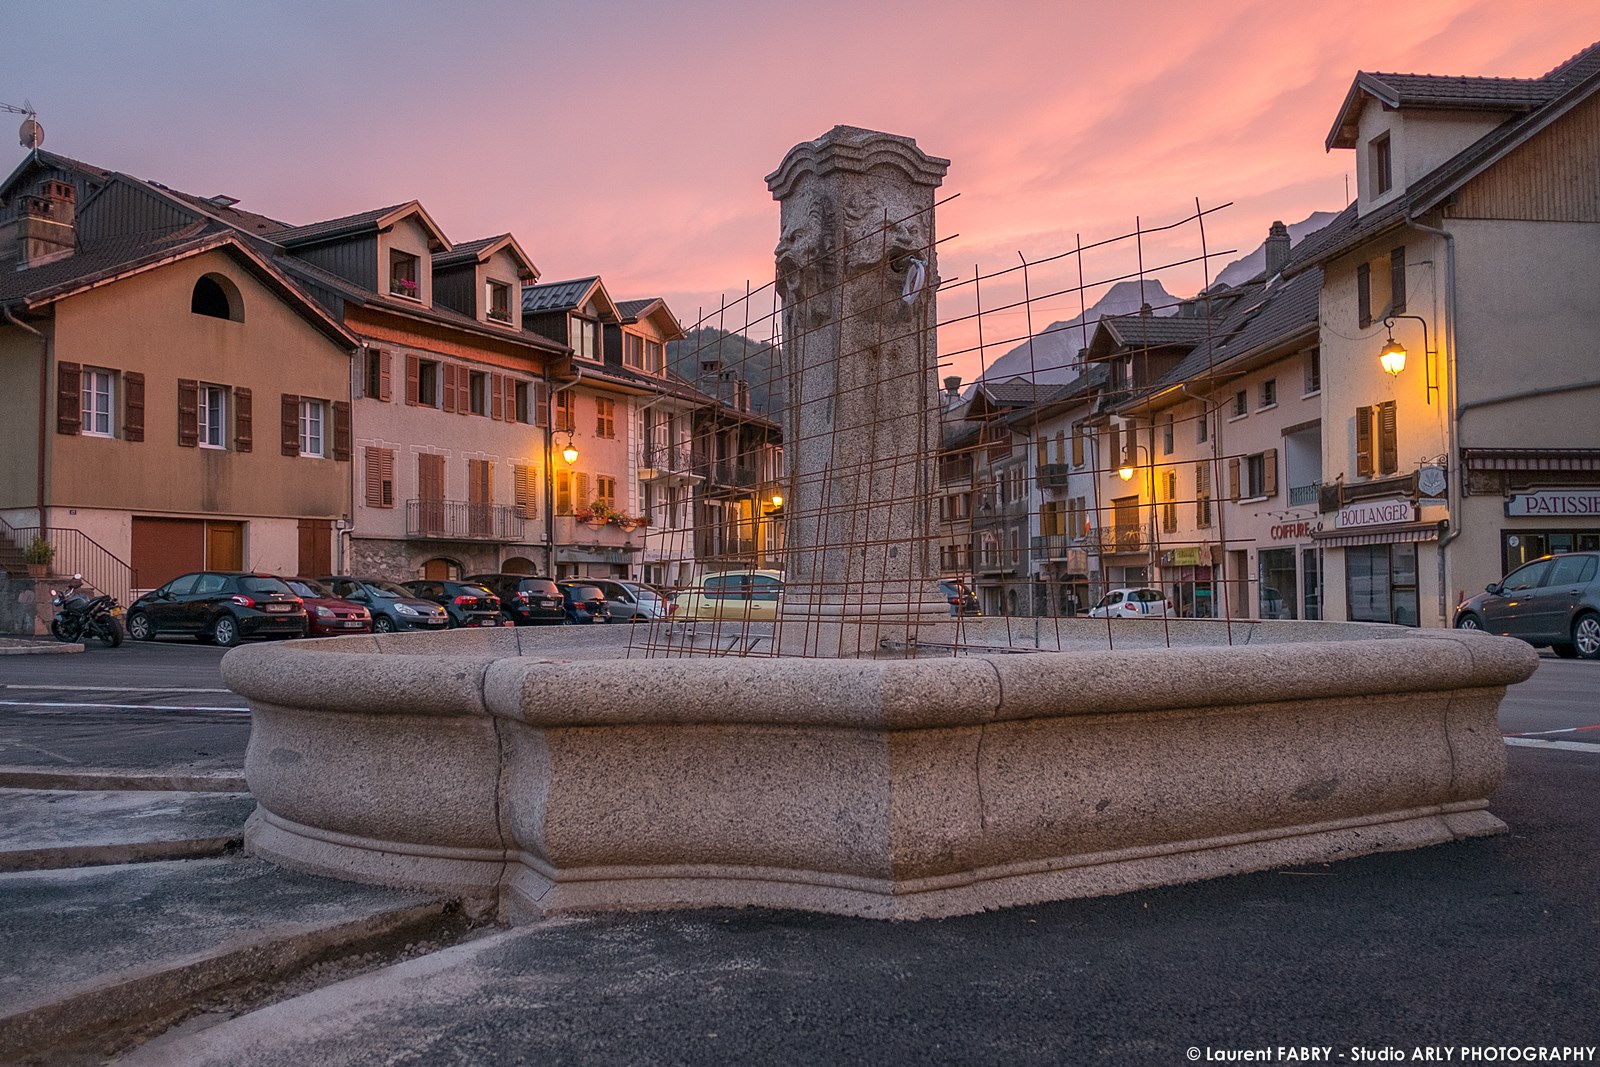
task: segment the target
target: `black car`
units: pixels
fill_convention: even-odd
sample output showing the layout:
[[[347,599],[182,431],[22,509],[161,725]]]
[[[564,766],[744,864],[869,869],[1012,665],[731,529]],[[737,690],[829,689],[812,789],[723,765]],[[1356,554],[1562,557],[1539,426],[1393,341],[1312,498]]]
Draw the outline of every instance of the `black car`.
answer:
[[[202,571],[182,575],[133,601],[126,617],[127,634],[135,640],[150,641],[160,634],[190,634],[203,643],[232,647],[245,637],[266,636],[305,637],[309,620],[302,602],[281,579],[270,575],[245,572]]]
[[[378,633],[401,632],[415,630],[444,630],[450,625],[447,612],[437,604],[415,597],[410,591],[390,582],[346,576],[328,576],[318,579],[321,584],[329,587],[335,595],[366,607],[371,614],[373,631]]]
[[[487,573],[467,576],[463,581],[484,586],[499,597],[503,615],[517,625],[562,624],[566,619],[562,594],[553,579],[514,573]]]
[[[982,616],[977,595],[962,581],[951,579],[946,579],[939,582],[940,589],[950,606],[950,615],[955,616]]]
[[[421,579],[402,583],[415,597],[445,606],[450,627],[491,627],[500,625],[500,598],[478,583],[452,580]]]
[[[563,595],[567,622],[574,624],[592,624],[609,622],[610,612],[604,592],[595,585],[581,580],[572,580],[558,583]]]

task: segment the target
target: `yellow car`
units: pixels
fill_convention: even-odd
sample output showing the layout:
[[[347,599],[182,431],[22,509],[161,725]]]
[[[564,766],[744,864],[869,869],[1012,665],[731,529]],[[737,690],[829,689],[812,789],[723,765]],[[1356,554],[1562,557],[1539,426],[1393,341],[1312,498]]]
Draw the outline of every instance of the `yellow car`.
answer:
[[[673,595],[669,617],[673,620],[722,620],[768,622],[776,620],[783,587],[783,574],[779,571],[751,569],[707,575],[697,586]]]

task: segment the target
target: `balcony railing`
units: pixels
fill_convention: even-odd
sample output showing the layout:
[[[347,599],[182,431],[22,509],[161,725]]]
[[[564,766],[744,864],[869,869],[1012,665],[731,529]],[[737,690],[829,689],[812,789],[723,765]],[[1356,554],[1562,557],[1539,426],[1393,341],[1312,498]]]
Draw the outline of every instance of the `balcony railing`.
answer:
[[[664,445],[657,446],[647,446],[641,451],[640,462],[641,467],[663,473],[689,473],[694,465],[690,448]]]
[[[471,502],[419,499],[407,500],[407,537],[423,539],[520,542],[524,535],[524,519],[515,507]]]
[[[1145,533],[1141,526],[1127,525],[1093,528],[1088,535],[1088,544],[1104,554],[1128,553],[1143,551],[1145,543]]]
[[[1031,549],[1033,558],[1037,560],[1065,558],[1069,548],[1076,546],[1079,542],[1065,534],[1034,535],[1031,539]]]
[[[1068,486],[1068,482],[1070,467],[1065,464],[1040,464],[1037,469],[1037,478],[1040,489],[1059,490],[1065,490]]]
[[[1319,498],[1320,482],[1307,485],[1291,487],[1289,491],[1289,506],[1301,506],[1317,504]]]

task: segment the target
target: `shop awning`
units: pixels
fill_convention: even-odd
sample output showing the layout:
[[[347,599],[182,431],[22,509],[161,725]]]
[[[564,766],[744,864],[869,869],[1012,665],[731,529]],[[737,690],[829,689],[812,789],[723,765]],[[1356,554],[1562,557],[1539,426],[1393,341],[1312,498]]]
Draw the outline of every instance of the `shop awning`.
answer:
[[[1467,469],[1489,471],[1559,471],[1592,472],[1600,471],[1600,449],[1482,449],[1463,449],[1462,456]]]
[[[1443,526],[1442,522],[1429,522],[1365,529],[1334,530],[1312,534],[1313,542],[1320,547],[1339,547],[1433,541],[1439,538]]]

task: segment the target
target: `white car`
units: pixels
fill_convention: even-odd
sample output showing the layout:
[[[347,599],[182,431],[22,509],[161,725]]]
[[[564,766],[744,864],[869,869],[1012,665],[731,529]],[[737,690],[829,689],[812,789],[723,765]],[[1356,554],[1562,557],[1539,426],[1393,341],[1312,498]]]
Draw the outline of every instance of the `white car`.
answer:
[[[1146,587],[1113,589],[1104,596],[1089,613],[1090,618],[1133,618],[1162,617],[1174,614],[1172,603],[1160,590]]]

